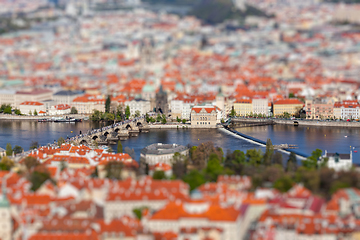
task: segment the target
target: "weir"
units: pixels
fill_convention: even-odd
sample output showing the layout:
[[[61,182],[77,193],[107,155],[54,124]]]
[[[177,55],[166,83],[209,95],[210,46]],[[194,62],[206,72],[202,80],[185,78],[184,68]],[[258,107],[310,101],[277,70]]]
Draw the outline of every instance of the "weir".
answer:
[[[258,145],[264,147],[266,147],[266,142],[262,140],[246,135],[237,131],[226,126],[223,128],[218,129],[221,130],[236,137],[240,138],[244,140]],[[306,160],[308,156],[308,155],[292,149],[276,149],[279,151],[288,154],[295,153],[296,157],[300,160]]]

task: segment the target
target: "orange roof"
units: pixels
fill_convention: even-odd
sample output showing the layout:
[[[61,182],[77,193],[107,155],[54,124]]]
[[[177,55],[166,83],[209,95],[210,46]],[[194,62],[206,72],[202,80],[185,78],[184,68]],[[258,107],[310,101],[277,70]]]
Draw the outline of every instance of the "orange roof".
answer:
[[[241,213],[233,207],[223,207],[218,204],[214,203],[209,205],[207,211],[200,213],[193,213],[185,210],[185,203],[178,200],[175,202],[169,202],[166,206],[155,213],[150,219],[153,220],[178,220],[182,218],[205,218],[211,221],[236,221]]]
[[[33,101],[26,101],[20,104],[21,105],[25,105],[40,106],[45,104],[39,102]]]
[[[301,104],[302,106],[303,102],[302,102],[297,99],[281,99],[276,101],[275,100],[274,105],[280,105],[293,104],[291,105],[295,104],[299,104],[299,105]]]

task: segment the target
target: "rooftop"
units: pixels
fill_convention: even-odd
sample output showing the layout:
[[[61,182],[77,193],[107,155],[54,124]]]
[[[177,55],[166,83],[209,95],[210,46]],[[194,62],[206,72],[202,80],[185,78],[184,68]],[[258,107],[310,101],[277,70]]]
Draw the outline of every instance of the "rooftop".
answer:
[[[178,153],[189,149],[185,146],[176,144],[168,144],[156,143],[146,147],[141,150],[141,154],[147,155],[146,154],[154,155],[173,154],[171,153],[180,152]]]

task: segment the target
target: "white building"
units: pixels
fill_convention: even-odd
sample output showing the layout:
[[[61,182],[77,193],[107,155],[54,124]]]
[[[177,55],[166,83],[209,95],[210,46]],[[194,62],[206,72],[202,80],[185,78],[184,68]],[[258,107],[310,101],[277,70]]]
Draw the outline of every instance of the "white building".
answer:
[[[267,117],[268,113],[268,100],[265,98],[253,98],[252,101],[252,110],[254,114],[259,114],[266,115]]]
[[[137,99],[133,99],[131,100],[125,101],[125,106],[129,106],[130,110],[130,114],[133,115],[138,111],[140,112],[140,115],[144,115],[149,112],[151,111],[150,101],[149,100]]]
[[[25,114],[33,115],[35,111],[38,113],[41,111],[46,112],[46,109],[44,104],[39,102],[31,101],[25,101],[20,104],[19,109],[22,114]],[[30,113],[31,111],[31,114]]]
[[[71,105],[74,99],[77,97],[82,95],[81,93],[74,91],[70,91],[70,90],[68,91],[60,91],[56,93],[53,95],[53,99],[56,105],[57,104],[64,104]]]
[[[333,115],[334,113],[334,118],[339,119],[359,119],[360,105],[356,100],[345,100],[347,101],[338,102],[334,104]]]
[[[353,165],[352,158],[352,150],[349,154],[329,153],[325,150],[325,154],[321,157],[323,158],[321,159],[328,158],[328,162],[327,163],[328,167],[334,169],[335,171],[339,171],[343,170],[347,171],[351,169]]]
[[[156,143],[146,147],[141,150],[140,157],[144,159],[146,163],[150,165],[154,165],[158,163],[163,163],[167,164],[172,165],[173,155],[177,152],[181,154],[186,156],[189,154],[189,150],[186,146],[175,144],[168,144]]]
[[[71,109],[70,105],[66,104],[57,104],[59,105],[52,106],[49,110],[49,115],[63,115],[70,114],[71,110]]]
[[[171,114],[173,119],[176,119],[176,117],[180,117],[178,118],[189,120],[192,107],[196,104],[196,99],[191,98],[187,98],[179,97],[172,100],[171,100],[170,104]]]
[[[99,110],[100,112],[104,112],[105,110],[105,99],[100,96],[97,96],[85,94],[85,95],[75,98],[72,103],[72,106],[76,108],[77,109],[79,114],[90,114],[94,111],[92,110]]]
[[[19,107],[21,103],[26,102],[24,101],[42,102],[52,100],[53,96],[53,95],[52,91],[44,89],[33,89],[35,90],[27,91],[17,91],[15,94],[15,102],[14,106],[17,107]]]

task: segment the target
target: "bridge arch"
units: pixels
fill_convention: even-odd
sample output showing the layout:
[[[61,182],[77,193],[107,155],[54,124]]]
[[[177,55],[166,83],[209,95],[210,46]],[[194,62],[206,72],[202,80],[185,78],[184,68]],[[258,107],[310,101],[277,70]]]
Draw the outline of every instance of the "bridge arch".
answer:
[[[129,124],[127,124],[126,129],[129,130],[129,128],[132,129],[131,125]]]
[[[106,131],[103,135],[106,136],[110,135],[108,134],[110,133]]]
[[[114,132],[118,133],[120,130],[120,128],[115,128]]]
[[[141,122],[137,122],[136,126],[138,127],[142,127],[143,126]]]
[[[80,141],[80,145],[88,145],[88,142],[84,139]]]
[[[91,138],[94,140],[95,140],[99,138],[97,135],[96,135]]]

